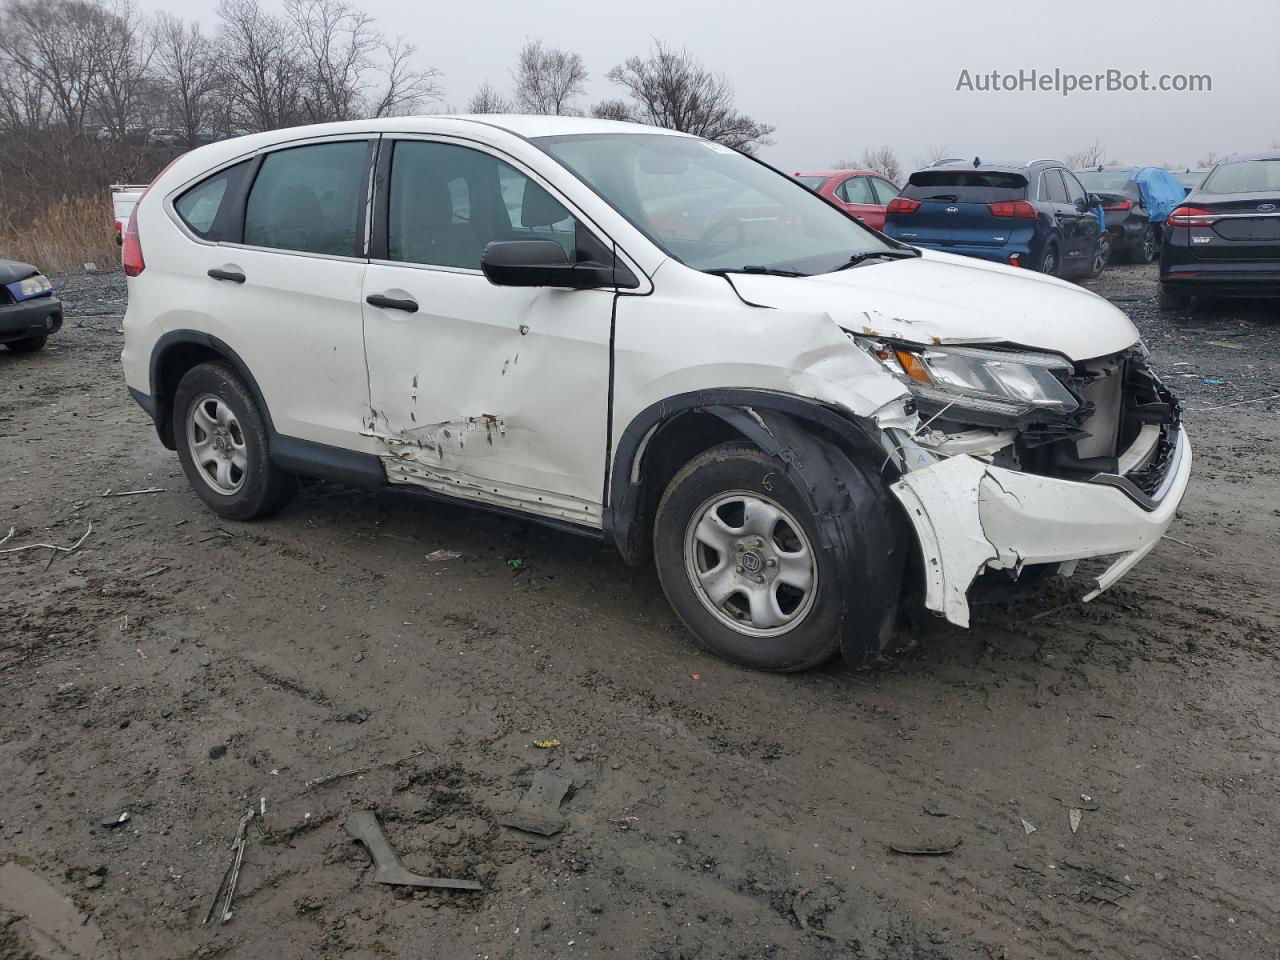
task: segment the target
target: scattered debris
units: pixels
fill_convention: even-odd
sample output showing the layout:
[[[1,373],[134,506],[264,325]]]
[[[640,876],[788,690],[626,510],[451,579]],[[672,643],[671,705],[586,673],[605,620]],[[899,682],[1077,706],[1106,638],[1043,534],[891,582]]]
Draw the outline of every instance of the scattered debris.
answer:
[[[960,846],[962,838],[958,835],[943,838],[925,839],[907,839],[890,841],[888,845],[891,851],[901,854],[923,856],[947,856]]]
[[[155,493],[164,492],[164,488],[154,487],[113,492],[110,488],[101,495],[104,497],[122,497]]]
[[[456,551],[444,549],[438,549],[426,555],[424,559],[428,562],[435,562],[446,561],[461,558],[462,554]]]
[[[827,940],[835,940],[834,935],[825,931],[811,926],[810,919],[801,907],[801,902],[810,891],[806,888],[797,891],[791,902],[791,911],[803,931]]]
[[[560,805],[573,785],[573,779],[562,774],[547,769],[536,774],[530,787],[513,811],[498,822],[515,829],[550,837],[558,833],[566,827],[566,820],[559,812]]]
[[[210,747],[208,754],[209,758],[214,760],[219,759],[226,755],[227,751],[227,746],[224,742]]]
[[[507,561],[508,565],[518,572],[526,568],[526,562],[521,558],[515,558]]]
[[[167,572],[170,568],[166,565],[162,565],[151,569],[143,573],[139,576],[139,579],[146,579]]]
[[[6,534],[0,541],[0,545],[2,545],[14,536],[16,528],[11,526]]]
[[[1208,346],[1213,346],[1237,350],[1245,350],[1245,345],[1233,341],[1219,340],[1208,340],[1204,342]]]
[[[702,678],[701,673],[695,672],[690,674],[691,679],[695,681],[700,681]]]
[[[1037,831],[1036,827],[1024,818],[1021,818],[1021,824],[1026,835],[1029,835]]]
[[[1206,385],[1223,385],[1226,381],[1222,379],[1218,378],[1205,377],[1202,382]]]
[[[67,547],[44,543],[13,547],[0,550],[0,554],[11,554],[36,549],[48,549],[58,553],[72,553],[78,550],[94,529],[90,521],[85,532],[73,546]],[[13,533],[12,527],[4,540],[8,540]]]
[[[1214,556],[1211,552],[1188,542],[1164,533],[1161,539],[1166,539],[1196,551],[1207,556]]]
[[[346,819],[345,828],[352,838],[364,844],[373,860],[375,882],[392,885],[476,891],[483,889],[477,881],[423,876],[412,873],[405,868],[390,845],[375,814],[371,811],[356,811]]]
[[[203,922],[206,926],[217,913],[219,925],[227,923],[233,916],[232,909],[235,893],[247,843],[247,832],[249,823],[255,819],[256,813],[251,807],[239,822],[237,832],[232,844],[233,855],[231,864],[225,874],[215,894],[214,900]],[[221,901],[221,910],[219,911],[219,901]]]
[[[533,740],[533,746],[540,749],[551,749],[561,746],[561,741],[557,738],[546,738],[546,739]]]
[[[1079,808],[1071,808],[1069,811],[1069,821],[1072,834],[1077,833],[1082,820],[1082,810]]]
[[[393,767],[408,760],[421,756],[428,751],[424,748],[399,758],[385,762],[372,764],[332,774],[310,779],[304,782],[303,789],[308,789],[340,779],[365,773],[371,770],[383,767]]]
[[[1213,406],[1197,408],[1200,411],[1211,411],[1224,409],[1237,406],[1280,399],[1280,394],[1274,394],[1272,395]]]
[[[105,818],[99,823],[102,827],[110,829],[115,828],[127,822],[131,819],[131,814],[126,811],[121,813],[117,816]]]

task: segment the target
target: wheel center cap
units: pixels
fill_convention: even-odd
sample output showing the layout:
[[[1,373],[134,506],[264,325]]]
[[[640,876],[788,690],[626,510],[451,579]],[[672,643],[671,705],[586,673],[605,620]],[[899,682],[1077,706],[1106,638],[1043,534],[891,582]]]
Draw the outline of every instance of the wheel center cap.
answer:
[[[741,565],[744,572],[752,574],[759,573],[763,567],[763,562],[759,554],[753,551],[750,551],[743,554],[741,560]]]

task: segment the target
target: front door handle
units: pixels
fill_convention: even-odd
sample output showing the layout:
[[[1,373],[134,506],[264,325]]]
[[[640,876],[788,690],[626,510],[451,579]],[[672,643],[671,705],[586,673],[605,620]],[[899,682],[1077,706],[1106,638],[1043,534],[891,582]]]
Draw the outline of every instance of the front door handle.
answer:
[[[418,312],[419,304],[413,299],[397,299],[378,294],[366,296],[366,302],[372,306],[403,311],[410,313]]]
[[[239,284],[245,283],[246,277],[244,273],[236,271],[229,271],[218,268],[214,268],[207,271],[207,275],[212,278],[218,280],[227,281]]]

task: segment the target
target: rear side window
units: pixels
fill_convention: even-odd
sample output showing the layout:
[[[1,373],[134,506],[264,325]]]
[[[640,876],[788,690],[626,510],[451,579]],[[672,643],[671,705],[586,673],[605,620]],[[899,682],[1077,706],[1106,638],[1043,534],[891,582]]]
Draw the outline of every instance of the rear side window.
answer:
[[[895,185],[888,181],[880,178],[872,178],[872,180],[878,200],[881,205],[887,205],[888,202],[899,195],[899,190]]]
[[[918,171],[912,174],[901,195],[916,200],[935,200],[949,202],[991,203],[1006,200],[1025,199],[1027,180],[1023,174],[1012,172],[973,170],[934,170]]]
[[[200,238],[213,242],[234,239],[226,235],[226,228],[230,220],[231,206],[249,169],[251,161],[245,161],[219,172],[184,192],[174,203],[174,208],[185,225]]]
[[[1048,169],[1041,174],[1039,200],[1064,204],[1068,203],[1068,195],[1060,172],[1056,169]]]
[[[367,143],[362,141],[317,144],[275,151],[265,157],[250,192],[245,213],[244,243],[248,245],[338,256],[361,256],[362,197],[368,150]]]
[[[846,202],[853,204],[876,204],[868,179],[864,177],[855,177],[844,180],[837,189],[838,196]]]

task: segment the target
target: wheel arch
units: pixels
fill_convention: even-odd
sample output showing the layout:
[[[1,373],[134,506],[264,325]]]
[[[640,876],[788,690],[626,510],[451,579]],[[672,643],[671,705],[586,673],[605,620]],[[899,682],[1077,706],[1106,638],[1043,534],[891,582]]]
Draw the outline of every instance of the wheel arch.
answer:
[[[189,330],[176,330],[163,334],[153,347],[149,367],[150,390],[155,406],[155,421],[157,432],[163,445],[170,450],[176,449],[176,439],[173,434],[172,410],[174,394],[181,379],[190,369],[202,362],[220,361],[229,364],[246,384],[265,421],[270,435],[275,436],[274,424],[258,383],[239,354],[221,339],[201,331]]]
[[[649,553],[654,512],[669,481],[694,456],[722,443],[734,440],[744,440],[781,459],[790,468],[801,468],[816,438],[838,448],[850,459],[893,482],[898,477],[880,441],[880,430],[872,421],[845,413],[815,400],[761,390],[726,388],[684,393],[653,404],[636,415],[621,433],[612,458],[604,529],[629,564],[639,565]]]

